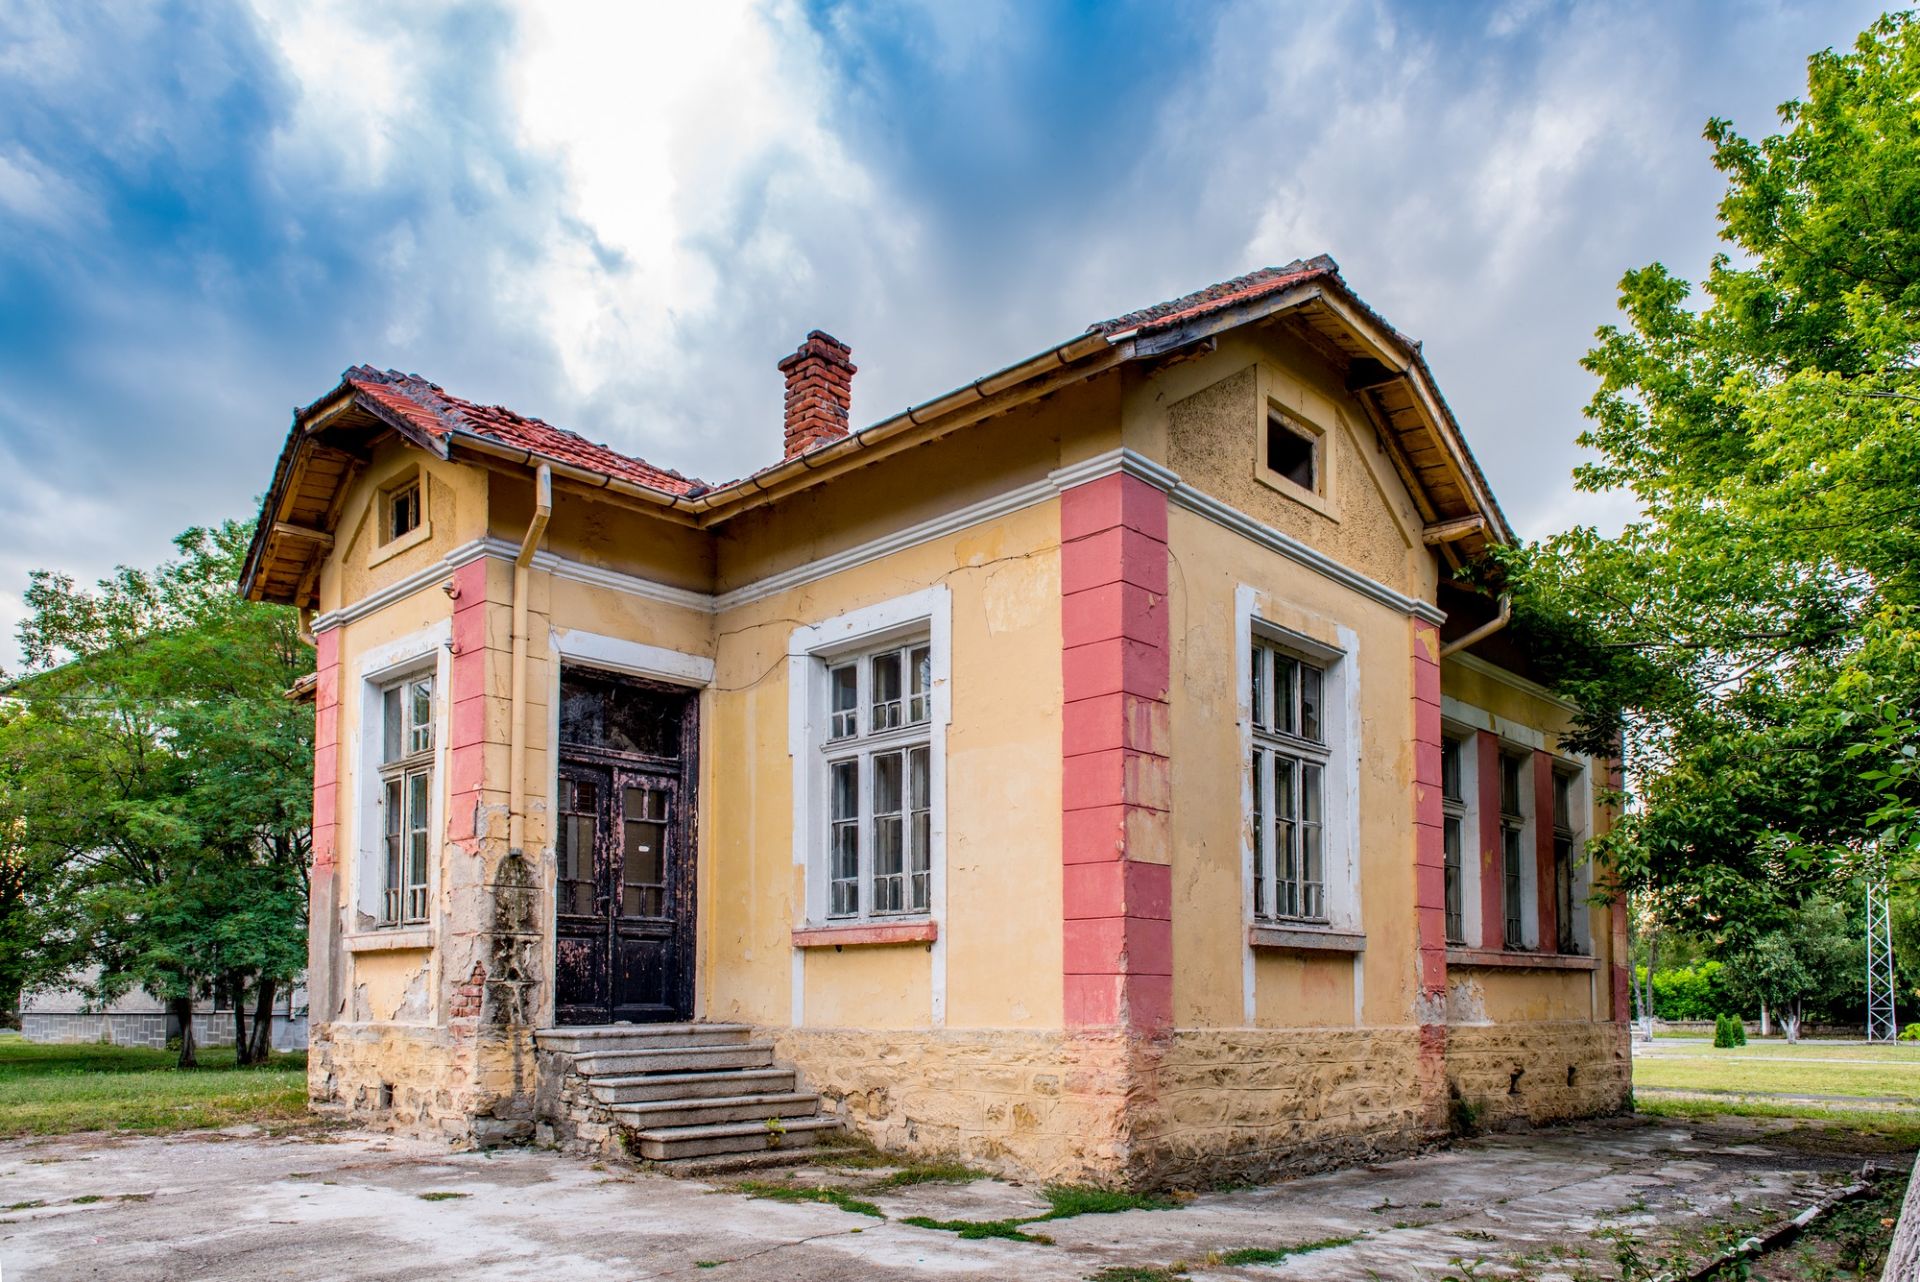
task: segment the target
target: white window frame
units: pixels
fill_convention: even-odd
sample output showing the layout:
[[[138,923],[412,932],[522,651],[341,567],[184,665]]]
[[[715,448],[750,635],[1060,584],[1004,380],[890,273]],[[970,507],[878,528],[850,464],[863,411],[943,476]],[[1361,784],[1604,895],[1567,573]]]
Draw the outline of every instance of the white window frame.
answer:
[[[430,667],[381,683],[379,799],[381,826],[381,929],[425,925],[430,917],[430,871],[433,858],[433,800],[437,776],[435,761],[440,739],[438,710],[442,691]],[[396,742],[389,748],[389,711],[399,715]],[[423,696],[425,720],[420,720]]]
[[[838,925],[927,918],[931,909],[931,639],[920,632],[849,652],[815,656],[826,665],[829,699],[820,751],[828,781],[822,820],[827,851],[827,922]],[[890,834],[900,867],[883,873],[878,863],[884,836]],[[893,699],[883,699],[878,677],[884,666],[894,669]],[[853,695],[852,706],[841,711],[838,698],[844,688]],[[844,867],[841,851],[849,844],[855,856],[851,869]],[[893,773],[892,797],[883,796],[882,780]]]
[[[1252,776],[1254,919],[1260,923],[1315,927],[1330,925],[1327,858],[1328,780],[1336,731],[1329,716],[1327,663],[1318,655],[1309,655],[1256,627],[1252,636],[1248,677],[1253,746],[1248,760]],[[1278,801],[1283,791],[1291,798],[1285,815]],[[1306,724],[1310,705],[1315,724]]]
[[[1506,810],[1504,795],[1499,799],[1500,845],[1497,850],[1502,877],[1502,948],[1518,951],[1541,951],[1538,897],[1539,865],[1534,771],[1537,767],[1537,758],[1533,749],[1525,745],[1502,740],[1499,745],[1500,767],[1504,776],[1504,762],[1508,759],[1519,760],[1517,808],[1513,811]],[[1519,906],[1517,939],[1507,928],[1506,897],[1507,893],[1506,850],[1509,830],[1517,835],[1518,890]]]
[[[1236,667],[1233,680],[1237,695],[1239,731],[1238,773],[1241,780],[1242,808],[1241,866],[1243,887],[1243,920],[1250,926],[1283,926],[1290,930],[1356,934],[1362,930],[1363,910],[1358,874],[1359,822],[1358,779],[1363,743],[1358,691],[1359,654],[1357,634],[1343,626],[1332,630],[1340,644],[1332,645],[1263,617],[1258,608],[1259,591],[1243,584],[1235,591]],[[1322,858],[1326,905],[1323,920],[1258,916],[1254,895],[1254,802],[1251,764],[1256,741],[1252,704],[1252,658],[1255,642],[1293,654],[1321,668],[1325,746],[1322,807]],[[1243,976],[1246,1004],[1252,1006],[1253,952],[1250,944]]]
[[[1554,761],[1555,773],[1568,779],[1569,826],[1564,830],[1555,825],[1556,839],[1563,830],[1569,835],[1571,843],[1571,886],[1573,939],[1576,955],[1593,956],[1593,943],[1591,926],[1592,866],[1586,855],[1586,843],[1592,815],[1591,762],[1584,757],[1557,757]]]
[[[788,649],[790,749],[794,765],[794,862],[804,869],[805,893],[800,927],[822,927],[944,920],[946,901],[946,739],[951,720],[951,610],[949,589],[941,585],[793,630]],[[837,761],[860,758],[860,814],[863,823],[871,818],[871,757],[921,744],[928,750],[928,902],[925,911],[875,913],[866,892],[873,846],[870,840],[861,841],[862,896],[857,915],[833,913],[829,837],[831,818],[831,766]],[[890,649],[909,651],[916,640],[928,645],[931,680],[927,721],[922,724],[869,734],[869,656]],[[859,659],[860,697],[856,702],[862,736],[836,739],[831,736],[830,672],[852,659]],[[944,963],[944,933],[940,931],[934,945],[937,963]],[[944,990],[943,974],[936,984],[935,1004]]]
[[[409,933],[434,927],[445,819],[445,799],[451,623],[446,619],[435,626],[368,650],[358,660],[359,714],[349,758],[358,766],[351,781],[352,830],[357,836],[352,908],[357,921],[349,930]],[[428,819],[426,911],[421,921],[388,921],[384,912],[386,856],[385,825],[384,692],[395,685],[425,675],[433,679],[431,773],[428,789]]]
[[[1461,930],[1458,940],[1448,935],[1449,946],[1479,948],[1483,939],[1481,892],[1482,846],[1479,823],[1478,767],[1479,743],[1477,732],[1473,728],[1443,722],[1442,741],[1456,743],[1459,749],[1460,795],[1456,800],[1442,796],[1444,846],[1445,822],[1458,822],[1460,835],[1460,862]]]

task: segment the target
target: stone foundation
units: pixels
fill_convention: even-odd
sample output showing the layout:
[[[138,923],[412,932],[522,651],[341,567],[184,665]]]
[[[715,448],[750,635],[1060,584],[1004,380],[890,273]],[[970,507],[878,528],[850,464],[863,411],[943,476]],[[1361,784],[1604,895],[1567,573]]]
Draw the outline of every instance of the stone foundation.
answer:
[[[1631,1054],[1627,1024],[1613,1022],[1535,1022],[1453,1026],[1449,1030],[1447,1065],[1450,1086],[1476,1110],[1478,1125],[1541,1124],[1615,1113],[1626,1109],[1631,1093]]]
[[[888,1151],[924,1157],[952,1157],[1027,1180],[1199,1188],[1233,1180],[1256,1180],[1399,1155],[1446,1137],[1446,1101],[1424,1087],[1421,1029],[1408,1028],[1179,1030],[1165,1038],[1004,1030],[967,1031],[769,1030],[780,1058],[792,1062],[845,1122]],[[1473,1105],[1479,1125],[1540,1124],[1619,1112],[1629,1098],[1631,1064],[1624,1026],[1610,1023],[1543,1023],[1446,1027],[1442,1050],[1446,1089]]]
[[[573,1071],[571,1054],[542,1050],[537,1052],[534,1142],[540,1146],[557,1148],[570,1155],[597,1158],[625,1156],[614,1115],[593,1097],[583,1076]]]
[[[315,1111],[352,1120],[358,1124],[415,1136],[440,1137],[487,1145],[532,1137],[535,1066],[531,1035],[414,1025],[336,1023],[315,1029],[309,1049],[309,1100]]]

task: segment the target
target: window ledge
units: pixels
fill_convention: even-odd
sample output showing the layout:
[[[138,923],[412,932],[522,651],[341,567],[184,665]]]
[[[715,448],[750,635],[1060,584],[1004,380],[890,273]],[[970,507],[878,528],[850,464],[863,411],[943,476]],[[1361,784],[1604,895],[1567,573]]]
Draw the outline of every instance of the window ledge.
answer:
[[[1495,950],[1448,947],[1446,957],[1448,966],[1470,969],[1483,968],[1590,971],[1599,969],[1599,960],[1589,956],[1514,950]]]
[[[381,929],[345,935],[343,939],[344,949],[350,953],[385,951],[430,950],[433,946],[430,927],[424,926],[401,929]]]
[[[792,945],[796,948],[811,948],[855,946],[876,946],[931,942],[938,938],[938,923],[929,919],[899,922],[798,927],[792,930]]]
[[[1255,923],[1248,926],[1248,944],[1255,948],[1319,952],[1358,953],[1365,951],[1366,934],[1307,926],[1281,926]]]
[[[370,554],[367,563],[369,568],[376,566],[395,556],[427,541],[432,536],[429,522],[423,518],[420,524],[407,533],[376,547]]]

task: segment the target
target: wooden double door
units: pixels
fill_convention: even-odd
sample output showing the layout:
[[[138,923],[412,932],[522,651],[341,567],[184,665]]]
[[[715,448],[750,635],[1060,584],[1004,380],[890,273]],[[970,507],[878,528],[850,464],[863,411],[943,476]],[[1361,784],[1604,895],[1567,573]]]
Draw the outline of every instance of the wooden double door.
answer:
[[[691,692],[591,673],[563,670],[555,852],[556,1016],[560,1024],[685,1021],[692,1016],[695,903],[693,804],[696,702]]]

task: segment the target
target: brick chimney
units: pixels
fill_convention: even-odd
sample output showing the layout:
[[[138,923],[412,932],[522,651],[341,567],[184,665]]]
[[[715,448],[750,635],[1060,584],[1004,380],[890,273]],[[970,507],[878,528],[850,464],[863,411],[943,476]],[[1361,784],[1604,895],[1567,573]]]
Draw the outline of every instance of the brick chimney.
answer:
[[[786,380],[784,427],[785,458],[791,458],[815,447],[849,435],[850,381],[857,369],[850,360],[850,348],[828,334],[815,329],[794,353],[777,363]]]

